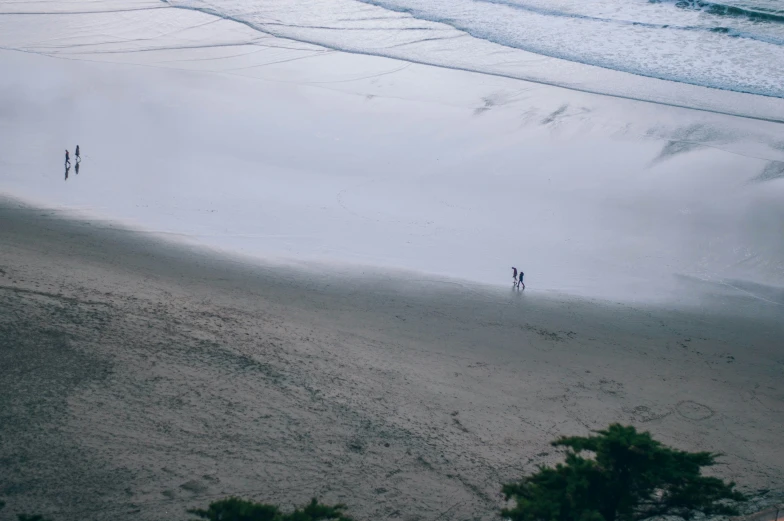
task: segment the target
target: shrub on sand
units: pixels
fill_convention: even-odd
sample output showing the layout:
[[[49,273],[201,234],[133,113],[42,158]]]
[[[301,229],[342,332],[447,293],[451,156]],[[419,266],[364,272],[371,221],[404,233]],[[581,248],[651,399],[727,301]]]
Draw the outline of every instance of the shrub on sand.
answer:
[[[551,468],[540,466],[537,472],[517,482],[504,485],[502,490],[507,500],[514,499],[515,507],[502,510],[502,516],[515,521],[638,521],[652,517],[673,515],[688,519],[698,512],[708,515],[736,515],[737,511],[734,504],[746,498],[734,489],[735,483],[726,484],[718,478],[701,476],[701,468],[714,465],[719,455],[707,452],[690,453],[667,447],[654,440],[648,432],[638,433],[634,427],[614,424],[590,437],[564,437],[552,442],[553,446],[567,448],[566,461]]]
[[[50,521],[40,515],[37,515],[17,514],[17,521]],[[0,501],[0,510],[2,510],[6,505],[5,501]]]
[[[187,511],[201,519],[212,521],[354,521],[341,511],[346,507],[340,504],[331,506],[318,503],[317,499],[312,499],[310,503],[301,509],[297,509],[290,513],[283,513],[277,506],[249,501],[235,497],[231,497],[211,503],[207,509],[196,509]]]

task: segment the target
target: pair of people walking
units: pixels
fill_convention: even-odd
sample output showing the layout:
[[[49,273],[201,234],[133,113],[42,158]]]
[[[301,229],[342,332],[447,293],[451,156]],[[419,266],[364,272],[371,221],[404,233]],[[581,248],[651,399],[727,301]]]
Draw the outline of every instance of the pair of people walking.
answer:
[[[80,150],[79,145],[77,145],[75,151],[75,155],[74,153],[77,162],[81,160],[80,154]],[[65,161],[66,165],[70,165],[70,155],[68,150],[66,148],[65,153]]]
[[[66,148],[65,153],[65,180],[68,180],[71,165],[69,152]],[[80,148],[77,144],[75,151],[75,160],[76,158],[75,171],[78,175],[80,164],[81,159],[80,154]]]
[[[513,273],[513,287],[520,289],[520,288],[525,289],[525,285],[523,281],[524,275],[523,271],[519,271],[519,277],[518,275],[518,271],[516,267],[512,267]]]

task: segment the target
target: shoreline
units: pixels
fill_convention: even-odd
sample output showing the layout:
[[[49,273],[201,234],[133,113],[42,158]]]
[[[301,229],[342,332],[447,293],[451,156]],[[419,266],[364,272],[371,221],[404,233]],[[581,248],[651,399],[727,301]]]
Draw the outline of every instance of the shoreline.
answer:
[[[380,287],[389,292],[399,292],[401,296],[412,296],[422,286],[434,291],[441,289],[459,288],[463,295],[471,295],[485,302],[495,302],[508,296],[510,287],[500,282],[490,283],[410,269],[374,265],[357,262],[274,256],[263,256],[222,249],[201,243],[187,235],[139,229],[103,216],[87,214],[78,208],[42,206],[7,194],[0,194],[0,214],[27,212],[74,229],[87,229],[121,237],[125,235],[130,243],[142,242],[161,251],[178,251],[180,256],[194,255],[209,262],[227,266],[247,274],[259,270],[265,272],[279,270],[288,273],[290,277],[317,280],[322,277],[339,281],[355,281],[366,287]],[[634,309],[642,312],[691,313],[695,315],[717,316],[774,319],[784,312],[784,287],[756,285],[745,281],[735,281],[741,288],[722,281],[718,282],[687,276],[673,276],[677,283],[670,296],[656,299],[627,300],[608,297],[573,294],[566,291],[542,288],[530,284],[525,291],[510,293],[521,297],[534,294],[540,301],[555,305],[576,303],[607,308],[618,306],[622,309]],[[734,291],[725,291],[722,286],[730,287]],[[769,294],[767,298],[758,294]]]
[[[392,59],[407,63],[527,82],[549,87],[598,96],[687,110],[691,110],[770,123],[784,124],[784,114],[777,105],[781,97],[771,93],[752,92],[684,81],[622,69],[616,69],[522,49],[477,37],[469,32],[461,35],[471,40],[473,53],[504,54],[507,61],[516,63],[517,67],[506,68],[504,62],[484,64],[479,63],[441,62],[437,52],[432,56],[401,53],[392,48],[388,49],[363,50],[355,45],[330,42],[328,38],[310,38],[288,34],[275,24],[270,27],[263,20],[227,15],[211,6],[183,5],[164,0],[170,8],[197,12],[219,19],[242,25],[260,34],[349,54]],[[532,67],[520,66],[527,60],[545,62],[544,68],[557,70],[561,73],[541,74],[542,64]],[[438,25],[444,23],[426,17],[420,20]],[[735,107],[745,105],[745,113]],[[450,55],[449,49],[443,49],[444,54]],[[573,81],[578,76],[582,81]]]
[[[499,292],[484,300],[438,284],[401,286],[369,277],[364,280],[331,274],[314,281],[302,269],[245,264],[138,233],[94,227],[85,222],[38,215],[0,204],[3,227],[0,255],[0,337],[5,339],[0,387],[10,419],[0,427],[4,443],[0,459],[15,462],[0,484],[11,509],[56,514],[58,520],[76,519],[88,510],[114,512],[117,519],[153,519],[163,504],[174,517],[189,507],[205,506],[207,498],[234,493],[291,506],[315,496],[346,503],[359,519],[417,514],[431,519],[456,506],[444,519],[493,518],[501,485],[536,465],[557,462],[547,443],[558,435],[581,434],[619,420],[650,431],[661,441],[688,450],[709,450],[726,454],[717,473],[750,488],[784,489],[784,468],[775,427],[784,421],[780,386],[782,325],[771,318],[745,318],[590,303],[577,299],[523,298],[515,301]]]
[[[473,73],[406,64],[390,59],[337,53],[258,35],[249,29],[193,11],[158,10],[133,14],[135,23],[174,30],[148,44],[108,42],[103,35],[124,31],[119,15],[42,16],[19,20],[20,27],[8,32],[8,48],[28,32],[51,31],[54,39],[79,31],[86,47],[68,43],[45,57],[0,50],[9,73],[4,83],[10,140],[0,146],[1,191],[46,206],[75,208],[144,229],[263,259],[299,259],[409,270],[493,285],[512,264],[523,266],[535,288],[616,301],[666,301],[685,286],[681,276],[695,277],[676,298],[691,301],[691,286],[732,299],[752,293],[780,304],[784,299],[765,296],[784,285],[784,243],[776,225],[784,218],[780,200],[783,126],[589,95]],[[63,181],[59,150],[82,143],[82,173]],[[39,84],[40,96],[30,96],[20,85]],[[201,48],[182,47],[196,40]]]

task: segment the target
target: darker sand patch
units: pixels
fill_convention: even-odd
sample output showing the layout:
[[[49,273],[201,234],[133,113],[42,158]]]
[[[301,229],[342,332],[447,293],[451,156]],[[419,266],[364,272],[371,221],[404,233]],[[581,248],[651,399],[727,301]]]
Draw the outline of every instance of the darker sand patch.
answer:
[[[682,449],[724,452],[721,475],[751,487],[784,488],[778,426],[784,421],[780,380],[782,324],[757,315],[747,318],[602,304],[546,297],[510,298],[508,292],[390,279],[331,277],[328,283],[313,288],[311,275],[299,269],[245,264],[120,230],[105,229],[0,206],[3,221],[0,290],[0,407],[0,460],[9,469],[0,476],[0,495],[11,512],[38,510],[64,521],[81,520],[98,512],[116,519],[154,520],[163,508],[175,519],[185,519],[185,508],[205,505],[213,498],[234,494],[288,505],[305,503],[312,496],[346,503],[357,518],[494,519],[501,504],[500,485],[541,464],[558,461],[548,442],[560,435],[583,434],[614,421],[632,422]]]

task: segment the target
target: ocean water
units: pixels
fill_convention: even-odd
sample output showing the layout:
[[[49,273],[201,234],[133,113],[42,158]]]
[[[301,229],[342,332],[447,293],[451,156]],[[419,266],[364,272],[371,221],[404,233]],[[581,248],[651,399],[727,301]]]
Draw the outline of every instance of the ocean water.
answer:
[[[617,77],[605,76],[591,68],[628,73],[635,76],[777,98],[784,98],[784,0],[728,0],[723,2],[659,0],[163,0],[172,6],[201,10],[244,23],[260,31],[346,51],[380,55],[448,67],[488,72],[502,67],[504,74],[572,86],[588,86],[588,90],[618,95]],[[508,51],[523,51],[531,54],[519,55]],[[639,90],[637,83],[626,91]]]

